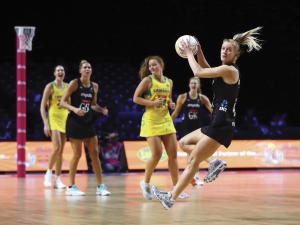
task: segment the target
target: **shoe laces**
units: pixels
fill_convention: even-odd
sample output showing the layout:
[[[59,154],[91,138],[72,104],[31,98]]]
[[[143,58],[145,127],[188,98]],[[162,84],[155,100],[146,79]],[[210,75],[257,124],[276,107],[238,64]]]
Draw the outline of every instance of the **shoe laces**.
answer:
[[[171,196],[170,192],[163,192],[159,191],[159,194],[163,200],[171,201],[169,200],[171,200]]]

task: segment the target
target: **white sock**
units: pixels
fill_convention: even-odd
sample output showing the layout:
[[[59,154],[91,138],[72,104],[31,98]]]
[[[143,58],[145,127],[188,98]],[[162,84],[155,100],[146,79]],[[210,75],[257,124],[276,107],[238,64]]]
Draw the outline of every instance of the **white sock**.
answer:
[[[172,196],[172,193],[170,192],[168,192],[168,197],[169,197],[171,201],[175,201]]]
[[[218,159],[215,158],[211,160],[209,160],[209,164],[215,163],[214,162]]]

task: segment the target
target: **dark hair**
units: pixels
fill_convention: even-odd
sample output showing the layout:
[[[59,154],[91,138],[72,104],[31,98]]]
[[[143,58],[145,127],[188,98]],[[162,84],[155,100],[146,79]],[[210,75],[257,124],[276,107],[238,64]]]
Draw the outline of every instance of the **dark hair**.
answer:
[[[56,71],[57,67],[62,67],[64,70],[64,66],[60,65],[56,65],[54,68],[54,73]]]

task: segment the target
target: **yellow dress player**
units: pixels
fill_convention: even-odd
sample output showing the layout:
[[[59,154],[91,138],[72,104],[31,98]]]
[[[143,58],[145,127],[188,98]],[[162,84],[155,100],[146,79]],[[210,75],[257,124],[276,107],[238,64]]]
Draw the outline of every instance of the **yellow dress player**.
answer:
[[[53,146],[53,150],[49,159],[48,169],[44,177],[44,187],[52,187],[52,169],[54,165],[56,166],[55,173],[56,174],[54,187],[61,189],[66,187],[62,182],[60,178],[61,171],[62,165],[62,158],[63,150],[66,140],[66,121],[68,113],[68,110],[60,107],[60,101],[63,95],[67,89],[68,85],[67,83],[63,82],[65,75],[64,67],[59,65],[55,67],[54,74],[55,80],[47,84],[44,90],[42,99],[41,104],[40,110],[44,125],[44,133],[47,137],[51,137],[52,142]],[[48,108],[48,114],[46,111]]]
[[[69,113],[67,109],[61,107],[60,105],[60,101],[62,97],[68,86],[68,84],[64,82],[63,81],[61,87],[58,87],[57,82],[53,81],[52,84],[52,88],[53,92],[50,99],[49,100],[49,109],[48,114],[50,130],[55,130],[64,133],[66,132],[66,121],[68,114]]]
[[[169,112],[169,108],[174,109],[175,105],[172,100],[172,87],[173,85],[172,80],[163,75],[164,65],[163,59],[159,56],[149,56],[144,59],[139,71],[141,81],[134,93],[133,101],[137,104],[145,106],[145,111],[142,118],[140,136],[146,138],[151,152],[151,158],[147,161],[145,171],[145,177],[140,183],[141,190],[145,199],[150,200],[153,198],[150,186],[150,180],[154,170],[156,167],[162,155],[163,149],[162,142],[168,156],[168,165],[172,180],[173,185],[176,185],[178,178],[177,147],[176,131],[171,117]],[[184,191],[179,197],[183,198],[189,197]]]
[[[161,105],[153,107],[151,106],[145,106],[145,112],[143,115],[142,119],[140,137],[146,137],[157,136],[169,134],[176,133],[176,131],[171,117],[169,111],[170,98],[171,90],[172,85],[171,80],[164,76],[162,77],[162,81],[158,81],[153,74],[148,76],[152,83],[151,88],[144,93],[144,98],[150,100],[150,101],[161,100]]]

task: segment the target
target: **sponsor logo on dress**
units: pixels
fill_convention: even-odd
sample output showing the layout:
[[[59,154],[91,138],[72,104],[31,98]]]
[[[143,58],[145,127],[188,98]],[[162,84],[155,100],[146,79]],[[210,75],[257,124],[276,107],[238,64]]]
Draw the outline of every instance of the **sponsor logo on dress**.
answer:
[[[227,110],[228,105],[228,101],[224,99],[221,103],[219,109],[221,111],[222,111],[226,112]]]
[[[81,97],[90,98],[92,98],[92,94],[90,93],[81,93]]]

